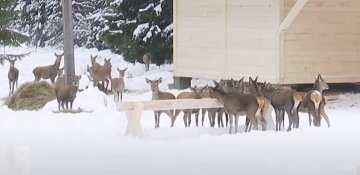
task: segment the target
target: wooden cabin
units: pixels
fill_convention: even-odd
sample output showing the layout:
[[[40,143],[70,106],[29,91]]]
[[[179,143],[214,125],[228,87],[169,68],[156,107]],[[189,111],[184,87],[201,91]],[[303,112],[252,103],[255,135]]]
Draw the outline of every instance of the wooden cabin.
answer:
[[[334,83],[360,82],[360,0],[174,0],[174,77],[190,77],[216,79],[225,78],[238,78],[258,75],[260,80],[266,80],[274,83],[291,84],[313,83],[317,74],[321,73],[327,82]]]

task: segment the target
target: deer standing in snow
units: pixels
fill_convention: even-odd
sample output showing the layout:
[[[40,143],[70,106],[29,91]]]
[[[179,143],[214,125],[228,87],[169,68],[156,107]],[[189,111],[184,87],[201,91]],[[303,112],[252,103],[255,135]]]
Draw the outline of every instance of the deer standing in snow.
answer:
[[[60,112],[60,105],[64,110],[64,104],[66,107],[67,110],[70,102],[70,109],[72,109],[73,103],[74,99],[75,100],[77,92],[78,92],[79,82],[81,78],[81,74],[80,76],[76,76],[76,75],[70,77],[70,83],[69,85],[61,83],[57,84],[55,84],[54,90],[55,92],[58,104],[58,109]]]
[[[9,88],[9,97],[13,92],[14,94],[14,87],[16,83],[16,89],[18,86],[18,81],[19,71],[15,66],[15,62],[17,61],[16,57],[15,59],[11,60],[13,59],[8,59],[8,60],[10,63],[10,67],[8,72]]]
[[[55,78],[57,75],[57,71],[59,68],[61,61],[61,59],[64,54],[59,55],[55,53],[56,59],[54,63],[54,64],[46,66],[38,67],[37,67],[33,69],[33,73],[35,77],[35,81],[39,81],[41,78],[46,79],[50,79],[53,84],[55,82]]]
[[[145,71],[149,71],[149,66],[151,62],[152,58],[152,54],[149,52],[148,52],[144,54],[143,57],[143,61],[145,65]]]
[[[308,113],[310,127],[311,125],[311,116],[313,117],[314,125],[315,126],[320,126],[322,117],[326,120],[328,128],[329,126],[330,128],[330,121],[328,116],[325,112],[324,105],[325,107],[326,102],[325,98],[322,94],[323,91],[329,89],[328,85],[325,81],[319,73],[312,88],[309,92],[303,94],[303,101],[299,106],[299,111],[301,112]]]
[[[125,71],[128,69],[126,68],[122,70],[121,71],[118,67],[117,70],[119,73],[119,77],[117,78],[113,78],[111,82],[111,85],[114,96],[114,100],[115,102],[121,100],[122,102],[122,95],[125,89],[125,85],[124,81]]]
[[[248,94],[230,93],[226,93],[220,90],[219,87],[219,83],[218,83],[214,81],[215,85],[215,87],[210,89],[210,96],[211,98],[215,98],[220,101],[219,102],[223,104],[226,112],[228,113],[230,126],[229,133],[230,134],[232,133],[233,123],[233,117],[235,117],[235,133],[237,133],[239,116],[242,115],[246,115],[246,117],[250,119],[251,123],[254,127],[256,130],[260,121],[263,120],[263,116],[261,116],[261,110],[262,110],[265,103],[263,99],[264,98],[260,98],[254,94]],[[266,126],[262,125],[263,130],[266,130]],[[247,131],[251,131],[251,128]]]
[[[184,113],[183,119],[184,121],[185,127],[190,127],[191,121],[191,114],[195,114],[195,118],[196,126],[198,126],[198,118],[200,110],[201,109],[185,109],[183,110],[175,110],[175,113],[173,121],[171,125],[173,127],[175,121],[177,117],[181,111]],[[199,88],[195,86],[190,88],[191,92],[180,92],[182,93],[178,94],[177,99],[201,99],[202,97],[201,95],[203,91],[206,87]]]
[[[147,78],[146,77],[146,82],[150,85],[150,89],[152,93],[152,100],[161,100],[176,99],[176,98],[172,93],[160,91],[159,89],[159,85],[162,81],[162,77],[157,80],[150,80]],[[160,119],[160,115],[163,113],[167,114],[171,119],[171,123],[175,122],[174,121],[174,117],[173,116],[174,110],[161,110],[159,111],[154,111],[155,119],[155,128],[157,128],[159,127]]]
[[[95,85],[97,85],[101,80],[102,84],[102,89],[106,94],[109,84],[109,80],[110,82],[112,78],[111,75],[111,69],[112,65],[111,62],[111,58],[107,59],[104,59],[104,65],[102,66],[95,62],[93,64],[93,58],[92,61],[92,66],[87,68],[88,71],[93,79]],[[105,84],[106,82],[106,86],[104,86]],[[95,56],[94,58],[96,58]]]

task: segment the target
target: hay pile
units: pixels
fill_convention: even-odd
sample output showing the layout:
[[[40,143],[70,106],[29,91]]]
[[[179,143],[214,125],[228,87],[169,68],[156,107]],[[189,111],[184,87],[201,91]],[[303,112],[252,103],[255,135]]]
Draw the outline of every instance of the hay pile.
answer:
[[[19,87],[14,94],[5,101],[5,103],[10,109],[17,110],[38,110],[42,108],[50,101],[54,100],[55,96],[54,89],[52,85],[45,81],[41,81],[39,82],[30,82],[26,83]]]

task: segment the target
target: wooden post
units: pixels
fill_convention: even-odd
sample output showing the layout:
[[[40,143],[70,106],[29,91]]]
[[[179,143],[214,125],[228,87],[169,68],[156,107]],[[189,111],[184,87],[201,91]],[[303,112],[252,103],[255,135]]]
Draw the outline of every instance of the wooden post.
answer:
[[[72,7],[72,0],[62,0],[63,4],[63,24],[64,31],[64,55],[65,83],[68,84],[70,83],[70,77],[74,75],[75,75],[74,51],[73,36],[73,28]]]
[[[142,113],[144,109],[144,105],[142,102],[138,102],[134,104],[134,109],[132,110],[127,110],[126,113],[127,118],[128,122],[127,128],[125,134],[125,135],[132,136],[142,137],[144,134],[142,127],[140,122]]]

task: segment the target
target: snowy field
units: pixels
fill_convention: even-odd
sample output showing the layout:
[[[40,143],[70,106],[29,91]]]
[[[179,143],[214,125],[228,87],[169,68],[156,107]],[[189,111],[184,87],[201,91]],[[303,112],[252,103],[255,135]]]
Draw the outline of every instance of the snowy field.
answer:
[[[146,133],[145,138],[136,138],[124,136],[127,122],[124,112],[117,112],[114,104],[112,95],[105,95],[91,86],[86,76],[86,64],[90,64],[90,54],[98,55],[98,62],[103,63],[103,58],[112,58],[112,69],[113,77],[117,77],[116,66],[121,69],[128,67],[125,81],[128,91],[124,96],[124,101],[145,100],[150,100],[151,96],[144,78],[154,79],[160,77],[164,78],[160,89],[168,89],[167,84],[173,81],[172,65],[159,66],[151,65],[149,72],[144,72],[144,64],[126,64],[121,57],[108,51],[78,48],[75,52],[77,74],[83,74],[80,88],[90,87],[84,91],[79,93],[74,103],[74,109],[79,107],[92,113],[69,114],[52,112],[57,110],[57,100],[52,101],[39,111],[13,111],[4,106],[0,106],[0,175],[86,175],[155,174],[160,175],[181,174],[236,174],[289,175],[293,174],[304,175],[332,174],[337,175],[351,175],[360,174],[360,95],[354,94],[344,94],[337,100],[328,104],[326,109],[331,121],[331,127],[327,128],[324,120],[321,128],[309,127],[307,114],[300,114],[301,119],[300,128],[290,132],[258,131],[228,135],[228,128],[211,128],[206,118],[205,127],[195,127],[194,122],[190,128],[184,128],[182,117],[178,117],[174,128],[170,128],[170,121],[165,115],[161,117],[160,129],[154,129],[154,120],[153,113],[149,111],[144,112],[141,121]],[[24,53],[28,51],[33,51],[31,55],[16,63],[16,67],[20,70],[19,85],[34,79],[32,71],[35,66],[52,64],[55,59],[54,52],[61,53],[62,51],[51,48],[39,49],[35,52],[32,48],[8,48],[7,53]],[[7,73],[9,65],[7,61],[0,71],[0,94],[1,100],[8,95],[8,86]],[[193,85],[204,85],[212,82],[209,80],[193,80]],[[243,126],[245,120],[243,116],[240,121]],[[172,90],[175,94],[180,92]]]

